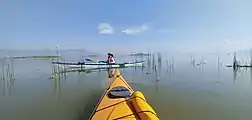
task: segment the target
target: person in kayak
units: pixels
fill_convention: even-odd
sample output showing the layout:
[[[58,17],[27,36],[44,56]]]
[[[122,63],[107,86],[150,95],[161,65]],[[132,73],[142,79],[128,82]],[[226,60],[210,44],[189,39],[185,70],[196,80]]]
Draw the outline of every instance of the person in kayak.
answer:
[[[115,59],[113,54],[112,53],[108,53],[108,57],[107,62],[110,64],[114,64],[115,63]]]
[[[107,62],[109,64],[115,64],[115,59],[112,53],[108,53],[108,57]],[[115,69],[113,68],[109,68],[108,70],[108,74],[109,76],[107,77],[112,78],[115,72]]]

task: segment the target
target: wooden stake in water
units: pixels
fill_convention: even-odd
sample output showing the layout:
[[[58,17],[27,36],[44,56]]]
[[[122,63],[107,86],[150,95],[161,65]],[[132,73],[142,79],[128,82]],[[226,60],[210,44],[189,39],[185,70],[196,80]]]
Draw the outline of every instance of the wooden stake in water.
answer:
[[[233,69],[237,68],[238,64],[237,60],[236,59],[236,52],[234,52],[233,61]]]
[[[250,58],[251,56],[250,60],[251,58],[250,62],[250,66],[252,69],[252,48],[250,52]]]
[[[3,76],[1,71],[0,74],[0,89],[2,84],[3,78],[2,76]],[[2,68],[2,59],[0,57],[0,68]]]
[[[201,69],[203,73],[204,71],[204,56],[202,56],[201,62],[201,66],[202,68]]]
[[[165,66],[167,73],[169,69],[169,64],[167,59],[166,61],[166,68]]]
[[[171,64],[171,73],[174,69],[174,57],[172,55]]]
[[[147,58],[147,62],[148,70],[151,71],[151,58],[152,54],[150,52],[149,55]]]
[[[64,72],[64,79],[66,83],[66,64],[64,64],[64,68],[63,67],[64,71],[63,74]],[[66,62],[64,58],[62,59],[64,59],[64,63]]]
[[[154,69],[155,65],[155,54],[153,54],[152,59],[152,68],[154,72],[155,67]]]
[[[7,69],[6,73],[7,79],[10,79],[10,70],[9,72],[10,68],[9,70],[9,64],[7,64]]]
[[[0,66],[2,69],[2,59],[0,57]],[[0,83],[2,80],[2,72],[0,72],[0,81],[1,79]]]
[[[161,76],[162,66],[162,60],[160,52],[158,55],[158,66],[159,76]]]
[[[218,71],[217,70],[218,73],[218,77],[220,73],[220,56],[218,54],[218,69],[217,67]]]
[[[14,75],[15,77],[14,68],[14,61],[12,57],[11,60],[11,68],[12,78],[10,78],[14,80],[15,79]]]
[[[4,73],[5,70],[5,66],[4,68],[5,64],[5,58],[3,58],[2,61],[2,80],[5,81],[5,71]]]
[[[159,81],[159,78],[157,69],[156,64],[154,68],[156,69],[154,69],[155,73],[156,82],[157,81]]]

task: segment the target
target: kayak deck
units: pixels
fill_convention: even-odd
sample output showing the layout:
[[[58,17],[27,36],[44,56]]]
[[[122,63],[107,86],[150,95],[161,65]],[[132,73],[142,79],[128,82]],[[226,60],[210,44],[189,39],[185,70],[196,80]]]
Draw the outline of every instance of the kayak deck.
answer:
[[[138,114],[145,111],[139,111],[141,112],[137,113],[138,110],[134,108],[134,104],[131,101],[131,97],[128,97],[112,98],[109,96],[111,91],[115,88],[118,87],[122,87],[127,89],[129,91],[127,91],[130,95],[134,94],[134,91],[123,78],[119,70],[116,70],[112,82],[106,90],[98,103],[90,118],[90,120],[116,120],[120,119],[135,120],[143,120],[140,118],[142,117]],[[152,115],[154,119],[149,119],[151,120],[158,119],[156,114],[152,108],[151,108],[146,112],[152,112],[153,115]]]

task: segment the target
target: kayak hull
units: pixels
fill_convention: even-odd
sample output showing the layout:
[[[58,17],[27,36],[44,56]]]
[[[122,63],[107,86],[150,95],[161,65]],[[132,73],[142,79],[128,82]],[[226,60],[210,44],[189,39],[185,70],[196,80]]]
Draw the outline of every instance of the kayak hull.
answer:
[[[121,74],[119,70],[117,69],[114,74],[113,79],[112,77],[112,82],[105,91],[91,115],[89,119],[90,120],[121,120],[119,119],[128,120],[159,120],[154,110],[149,106],[145,100],[145,99],[137,90],[136,93],[124,79]],[[123,87],[119,89],[123,90],[122,89],[122,88],[127,89],[127,93],[131,96],[125,97],[120,97],[116,98],[116,97],[111,98],[110,94],[113,89],[119,87]],[[133,95],[138,95],[143,97],[139,99],[141,97],[133,97]],[[141,101],[144,100],[144,102],[138,102]],[[141,106],[141,108],[138,107]],[[119,90],[118,88],[117,91]]]
[[[88,68],[86,69],[95,68],[114,68],[129,67],[136,67],[143,66],[144,64],[144,62],[142,61],[140,62],[125,63],[115,64],[99,63],[92,62],[88,63],[69,63],[57,62],[53,62],[53,65],[60,65],[61,67],[68,68],[84,68],[82,69]]]

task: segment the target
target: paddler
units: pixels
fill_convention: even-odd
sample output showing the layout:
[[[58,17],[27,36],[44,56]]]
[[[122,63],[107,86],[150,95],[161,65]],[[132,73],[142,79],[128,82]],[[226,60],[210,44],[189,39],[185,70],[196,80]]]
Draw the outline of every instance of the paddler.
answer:
[[[107,60],[108,64],[115,64],[115,59],[112,53],[108,53],[108,59]],[[108,74],[109,76],[107,77],[112,78],[115,72],[115,69],[113,68],[109,68],[108,70]]]
[[[114,64],[115,62],[114,55],[112,53],[108,53],[108,57],[107,62],[110,64]]]

